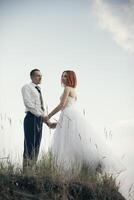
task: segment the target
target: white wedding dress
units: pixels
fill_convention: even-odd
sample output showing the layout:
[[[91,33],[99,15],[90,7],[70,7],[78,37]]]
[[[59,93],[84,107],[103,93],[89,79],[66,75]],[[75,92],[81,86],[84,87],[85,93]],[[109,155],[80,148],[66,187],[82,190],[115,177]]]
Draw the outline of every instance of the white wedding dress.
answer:
[[[65,107],[63,111],[61,112],[57,126],[52,139],[51,149],[52,153],[55,158],[56,162],[57,165],[62,167],[65,171],[76,167],[79,168],[84,164],[88,165],[91,169],[95,170],[100,166],[101,166],[103,170],[108,172],[109,173],[120,173],[121,170],[124,170],[119,161],[113,154],[111,150],[107,147],[106,143],[97,132],[96,133],[86,120],[84,115],[83,115],[76,109],[75,104],[76,99],[70,96],[69,96]]]
[[[75,103],[75,99],[69,96],[65,108],[61,112],[58,123],[52,137],[51,147],[50,148],[55,159],[55,165],[61,167],[63,173],[72,169],[80,169],[83,164],[85,164],[95,171],[101,165],[101,171],[108,174],[109,173],[116,177],[116,184],[120,183],[119,191],[125,196],[127,200],[134,200],[134,191],[132,187],[134,184],[134,182],[131,170],[130,170],[123,165],[121,159],[115,155],[114,151],[110,149],[103,137],[93,129],[86,119],[84,115],[82,115],[76,108]]]

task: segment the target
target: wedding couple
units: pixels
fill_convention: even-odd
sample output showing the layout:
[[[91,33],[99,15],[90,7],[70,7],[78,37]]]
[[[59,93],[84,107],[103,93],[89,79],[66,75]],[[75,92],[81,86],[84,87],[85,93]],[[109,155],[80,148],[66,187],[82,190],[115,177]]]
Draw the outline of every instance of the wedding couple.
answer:
[[[57,124],[58,123],[51,123],[49,119],[55,114],[59,111],[64,109],[67,102],[68,97],[71,96],[76,99],[75,89],[74,89],[76,85],[76,77],[74,72],[70,71],[65,72],[62,74],[62,78],[61,80],[65,87],[64,93],[60,103],[47,117],[45,114],[45,112],[43,100],[41,89],[38,85],[41,84],[42,75],[39,69],[33,69],[30,73],[31,83],[29,84],[24,85],[22,89],[22,93],[24,104],[26,108],[26,115],[24,119],[24,143],[23,164],[23,172],[29,166],[34,164],[37,160],[39,152],[42,135],[42,130],[43,122],[46,123],[49,128],[55,128]]]
[[[40,145],[42,134],[42,126],[44,122],[51,128],[56,128],[53,135],[51,147],[51,151],[56,159],[57,165],[62,165],[63,169],[67,170],[74,167],[77,162],[78,167],[84,164],[89,165],[92,169],[96,170],[100,166],[106,169],[108,172],[118,170],[119,168],[119,162],[116,161],[111,151],[107,147],[105,142],[99,134],[95,132],[86,120],[84,116],[75,108],[75,103],[77,99],[77,95],[75,89],[77,85],[77,80],[75,72],[67,70],[62,73],[61,80],[64,90],[60,98],[60,102],[56,108],[54,109],[47,115],[45,113],[42,95],[40,87],[38,85],[41,83],[42,75],[39,69],[35,69],[30,72],[31,83],[23,86],[22,90],[22,94],[24,102],[26,109],[26,115],[24,119],[24,142],[23,165],[23,170],[25,170],[32,162],[32,166],[36,162],[38,157]],[[58,123],[51,123],[50,121],[51,117],[61,110],[61,112]]]
[[[75,166],[81,168],[81,166],[86,164],[95,171],[100,167],[102,172],[111,173],[117,177],[117,185],[120,181],[120,186],[122,186],[120,189],[122,194],[127,197],[130,196],[130,188],[132,188],[133,183],[131,184],[132,181],[130,180],[129,184],[123,184],[125,180],[127,183],[132,173],[129,169],[126,170],[120,159],[115,154],[107,145],[101,134],[96,132],[86,120],[85,116],[83,114],[79,113],[75,105],[76,105],[77,96],[76,92],[77,80],[75,72],[68,70],[63,72],[61,78],[61,83],[64,89],[61,95],[60,99],[60,103],[47,115],[44,107],[42,95],[40,87],[38,86],[41,82],[42,77],[41,73],[39,69],[35,69],[30,72],[31,83],[23,86],[22,90],[22,94],[24,102],[26,109],[26,115],[24,119],[24,142],[23,165],[23,171],[25,172],[35,164],[37,160],[39,152],[41,139],[42,135],[42,127],[44,122],[47,126],[51,128],[55,128],[52,138],[52,142],[50,146],[51,151],[54,157],[54,163],[62,169],[60,172],[70,172],[70,169],[74,169]],[[61,110],[58,122],[56,123],[51,123],[50,118],[54,115]]]

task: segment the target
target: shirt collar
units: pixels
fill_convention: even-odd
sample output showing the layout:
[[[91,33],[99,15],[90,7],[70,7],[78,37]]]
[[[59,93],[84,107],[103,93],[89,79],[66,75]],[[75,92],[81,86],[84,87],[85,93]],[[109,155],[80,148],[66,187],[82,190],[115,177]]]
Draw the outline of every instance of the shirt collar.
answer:
[[[36,86],[40,88],[40,86],[32,82],[30,84],[35,87],[36,87]]]

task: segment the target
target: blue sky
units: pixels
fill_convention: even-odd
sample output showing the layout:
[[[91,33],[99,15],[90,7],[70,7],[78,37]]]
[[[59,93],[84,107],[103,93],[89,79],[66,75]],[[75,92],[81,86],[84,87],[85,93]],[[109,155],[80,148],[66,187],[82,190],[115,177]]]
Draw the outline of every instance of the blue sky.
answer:
[[[49,111],[55,107],[59,102],[59,98],[63,89],[60,84],[60,77],[62,72],[67,69],[71,69],[76,72],[78,79],[78,88],[77,86],[78,99],[77,106],[80,112],[86,111],[86,117],[89,123],[102,135],[104,135],[104,129],[112,131],[113,138],[110,142],[113,148],[120,156],[125,155],[124,161],[128,167],[134,166],[134,147],[133,143],[134,139],[134,58],[134,11],[134,4],[133,0],[70,0],[28,0],[0,0],[0,76],[0,88],[1,92],[0,105],[0,155],[3,156],[11,155],[14,160],[19,159],[22,163],[23,143],[23,129],[24,107],[21,94],[21,87],[30,81],[29,76],[29,72],[34,68],[39,68],[43,74],[42,87],[42,91],[46,105],[48,105]],[[51,135],[46,126],[44,126],[41,150],[46,148],[51,139]],[[125,185],[134,178],[131,173]],[[58,115],[54,117],[58,119]]]
[[[109,3],[117,5],[116,4],[122,5],[123,4],[127,4],[131,1],[129,0],[104,0],[104,2],[108,2]]]

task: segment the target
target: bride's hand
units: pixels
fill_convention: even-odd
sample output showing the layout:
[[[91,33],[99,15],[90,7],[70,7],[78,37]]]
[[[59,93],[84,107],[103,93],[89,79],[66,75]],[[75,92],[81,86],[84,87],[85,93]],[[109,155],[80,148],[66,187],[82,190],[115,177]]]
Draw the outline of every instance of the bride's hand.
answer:
[[[58,123],[51,123],[49,127],[49,128],[54,129],[56,128],[57,124]]]
[[[55,129],[57,125],[57,123],[51,123],[50,121],[46,121],[48,122],[45,122],[50,129]]]

